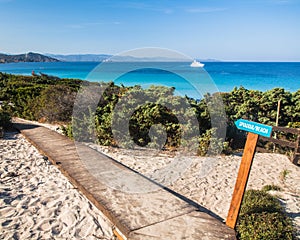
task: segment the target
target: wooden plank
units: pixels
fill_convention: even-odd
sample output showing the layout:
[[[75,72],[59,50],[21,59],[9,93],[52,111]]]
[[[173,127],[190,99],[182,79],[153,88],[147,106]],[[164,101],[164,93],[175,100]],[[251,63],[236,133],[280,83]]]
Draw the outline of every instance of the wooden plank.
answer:
[[[266,153],[270,153],[272,152],[266,149],[261,147],[257,147],[256,150],[256,152]]]
[[[276,144],[278,144],[282,146],[286,146],[291,148],[295,148],[296,147],[296,143],[295,142],[291,142],[289,141],[283,140],[272,138],[267,138],[262,136],[261,135],[259,139],[264,140],[262,141],[267,141],[272,142]]]
[[[298,166],[300,166],[300,153],[297,153],[293,155],[292,158],[292,163]]]
[[[295,134],[300,134],[300,129],[295,128],[291,128],[283,127],[274,126],[273,129],[273,131],[278,131],[290,133]]]
[[[226,225],[233,229],[234,229],[236,224],[242,201],[251,169],[251,167],[255,153],[257,141],[259,136],[255,134],[249,132],[248,134],[246,143],[239,170],[237,180],[235,186],[231,203],[226,222]]]
[[[167,220],[164,222],[159,222],[141,229],[137,229],[131,232],[127,239],[128,240],[177,240],[181,239],[202,240],[236,240],[236,237],[232,233],[233,230],[226,226],[220,226],[216,219],[202,212],[198,211],[194,211],[187,214],[175,217],[175,218]],[[185,229],[185,231],[178,232],[178,229]],[[192,228],[191,226],[197,226],[196,228]]]
[[[300,135],[298,135],[297,138],[295,149],[294,154],[292,158],[292,162],[297,165],[300,165]]]
[[[102,169],[106,172],[113,169],[119,171],[112,171],[110,178],[117,179],[119,176],[118,172],[125,171],[127,175],[130,174],[131,178],[143,186],[154,184],[132,170],[123,166],[116,161],[88,147],[81,144],[76,144],[68,139],[46,128],[23,124],[22,121],[18,121],[17,127],[27,139],[35,145],[39,151],[48,157],[49,161],[56,165],[59,170],[71,181],[72,185],[84,194],[120,231],[128,240],[129,235],[137,230],[153,234],[159,233],[161,236],[151,239],[175,239],[179,236],[188,232],[199,235],[204,234],[203,239],[225,239],[224,232],[228,236],[227,239],[235,239],[235,232],[223,223],[208,214],[209,210],[203,208],[203,207],[192,204],[190,200],[165,188],[160,188],[155,191],[151,191],[144,193],[132,193],[125,191],[120,191],[110,187],[98,178],[97,171]],[[167,238],[162,234],[169,234],[165,230],[170,225],[174,227],[172,238]],[[182,217],[189,223],[186,228],[182,227]],[[85,164],[89,164],[95,168],[86,169]],[[86,156],[85,162],[79,157],[83,154]],[[184,239],[194,239],[191,234]],[[194,217],[189,215],[195,211]],[[200,230],[199,227],[200,223],[203,223]],[[157,226],[154,230],[150,226]],[[197,221],[192,220],[197,216]],[[77,153],[79,149],[81,155]],[[196,239],[200,239],[203,237],[197,237]],[[216,236],[212,238],[210,236]]]
[[[297,140],[295,146],[295,154],[300,153],[300,133],[297,137]]]
[[[115,236],[116,236],[118,240],[125,240],[125,239],[122,235],[118,230],[119,229],[113,229],[113,232]]]

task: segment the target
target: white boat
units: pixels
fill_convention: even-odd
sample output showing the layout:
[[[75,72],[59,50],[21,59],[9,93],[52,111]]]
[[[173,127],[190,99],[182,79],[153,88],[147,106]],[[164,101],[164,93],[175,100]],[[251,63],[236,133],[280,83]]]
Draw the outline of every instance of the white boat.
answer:
[[[204,64],[199,62],[195,60],[189,65],[192,67],[204,67]]]

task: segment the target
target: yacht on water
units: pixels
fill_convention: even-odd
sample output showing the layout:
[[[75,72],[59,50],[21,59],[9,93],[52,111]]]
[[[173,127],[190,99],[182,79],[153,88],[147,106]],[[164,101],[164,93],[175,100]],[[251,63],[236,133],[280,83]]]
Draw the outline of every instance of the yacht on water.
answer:
[[[199,62],[195,60],[189,65],[192,67],[204,67],[204,64]]]

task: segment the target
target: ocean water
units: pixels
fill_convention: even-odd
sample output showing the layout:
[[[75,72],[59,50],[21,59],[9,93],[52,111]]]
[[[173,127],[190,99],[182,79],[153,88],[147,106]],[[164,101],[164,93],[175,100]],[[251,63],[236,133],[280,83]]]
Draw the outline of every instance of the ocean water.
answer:
[[[289,91],[294,92],[300,89],[300,62],[233,62],[206,62],[203,69],[195,68],[190,68],[190,63],[185,62],[154,63],[140,62],[104,63],[102,64],[94,62],[56,62],[52,63],[18,63],[0,64],[0,72],[4,72],[13,74],[30,75],[33,71],[37,74],[41,72],[45,74],[56,76],[63,78],[77,78],[92,81],[113,81],[120,84],[121,83],[127,86],[138,85],[145,87],[151,85],[161,85],[173,87],[177,90],[179,95],[187,95],[195,98],[199,98],[197,91],[203,93],[206,91],[211,92],[226,92],[231,91],[234,87],[238,87],[242,86],[248,89],[265,91],[277,87],[282,87]]]

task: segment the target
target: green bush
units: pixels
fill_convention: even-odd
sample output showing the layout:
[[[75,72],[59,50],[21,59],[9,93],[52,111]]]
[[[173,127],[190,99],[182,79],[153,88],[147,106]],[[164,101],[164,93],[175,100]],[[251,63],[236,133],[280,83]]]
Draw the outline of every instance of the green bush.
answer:
[[[63,125],[59,128],[61,128],[63,134],[68,137],[72,139],[73,139],[73,137],[72,124],[68,124],[65,126]]]
[[[48,122],[69,122],[71,119],[75,97],[75,93],[69,86],[59,85],[55,85],[53,86],[49,86],[45,89],[41,91],[40,96],[35,99],[34,114],[35,118],[39,120],[42,119]]]
[[[215,155],[220,154],[223,148],[223,144],[222,139],[217,139],[219,138],[214,137],[216,133],[216,129],[212,128],[208,130],[199,138],[199,142],[198,155],[202,156],[209,155]]]
[[[288,127],[293,128],[300,128],[300,122],[289,122]]]
[[[241,118],[274,126],[276,121],[278,100],[281,100],[281,106],[279,119],[279,126],[299,127],[300,117],[300,90],[293,93],[288,92],[282,88],[275,88],[265,92],[250,90],[241,87],[239,88],[235,88],[230,92],[222,94],[225,109],[228,119],[228,128],[226,141],[230,142],[230,146],[234,149],[243,148],[246,137],[246,135],[241,135],[241,131],[238,131],[233,123],[238,119]],[[293,136],[289,136],[292,134],[281,134],[279,138],[294,141]],[[284,147],[277,146],[276,150],[282,154],[288,150]],[[267,143],[261,143],[263,148]],[[270,149],[274,149],[272,145]]]
[[[11,118],[10,114],[4,111],[1,111],[0,109],[0,127],[3,128],[7,128],[11,126]]]
[[[81,80],[71,79],[64,79],[54,78],[50,76],[20,76],[2,73],[0,75],[0,100],[9,103],[4,106],[5,110],[9,111],[12,115],[31,120],[38,120],[42,118],[45,120],[56,122],[63,121],[69,121],[72,113],[72,104],[75,97],[75,93],[80,87]]]
[[[262,189],[262,191],[266,191],[265,192],[273,190],[274,191],[281,191],[282,190],[279,186],[275,185],[265,185]]]
[[[254,213],[258,213],[267,212],[271,213],[276,212],[282,212],[283,208],[280,203],[279,200],[270,194],[260,190],[248,190],[245,194],[241,208],[240,212],[240,216],[247,215]]]
[[[254,213],[249,215],[245,215],[239,220],[238,231],[239,235],[239,239],[244,240],[291,240],[295,239],[294,235],[294,231],[291,220],[283,214],[278,212],[268,213],[270,212],[265,212],[261,213]]]
[[[285,213],[283,208],[280,204],[279,200],[268,193],[264,191],[260,190],[248,190],[245,194],[242,204],[240,213],[236,229],[240,240],[258,240],[265,239],[280,240],[282,239],[291,240],[295,239],[294,235],[295,231],[291,220]]]
[[[98,143],[106,145],[117,145],[112,129],[112,119],[126,118],[129,122],[130,139],[124,139],[124,143],[134,142],[142,147],[150,143],[149,132],[152,126],[162,124],[167,134],[165,148],[176,149],[180,146],[185,148],[196,145],[200,139],[199,155],[213,154],[225,146],[225,153],[243,148],[245,143],[246,133],[237,129],[234,123],[237,119],[242,118],[275,126],[278,100],[281,100],[281,109],[279,121],[279,126],[300,127],[300,90],[291,93],[281,88],[277,88],[264,92],[242,88],[235,88],[230,92],[221,94],[224,104],[226,115],[225,117],[218,107],[219,101],[215,94],[206,94],[200,101],[189,98],[185,99],[174,96],[175,89],[159,86],[153,86],[144,90],[139,86],[130,87],[118,86],[113,83],[109,83],[99,102],[96,113],[90,114],[83,103],[77,110],[81,114],[79,119],[73,127],[74,137],[80,136],[79,140],[90,141],[91,137],[96,138]],[[41,120],[53,122],[70,122],[76,93],[83,81],[72,79],[61,79],[45,75],[41,76],[22,76],[0,73],[0,100],[9,103],[2,108],[15,116],[31,120]],[[121,101],[129,107],[137,107],[130,117],[124,115],[127,111],[113,111]],[[226,116],[227,122],[227,132],[225,145],[216,137],[210,137],[219,135],[219,130],[224,128],[223,124]],[[277,133],[280,139],[291,141],[295,141],[296,137],[294,134]],[[276,146],[276,150],[281,153],[291,151],[286,147]],[[260,141],[262,146],[273,149],[273,144]],[[184,121],[186,126],[180,126],[178,116]],[[193,115],[196,115],[197,123],[191,121]],[[188,109],[185,104],[186,100],[192,108]],[[214,115],[214,126],[212,126],[211,119]],[[168,104],[176,109],[167,109]],[[120,140],[124,134],[120,132]],[[114,129],[117,135],[119,129]],[[212,146],[210,150],[208,153],[208,146]],[[85,96],[92,99],[94,96]],[[220,120],[215,120],[217,115]],[[88,83],[97,85],[99,83]],[[196,136],[192,135],[199,132]],[[188,138],[181,137],[188,136]]]

